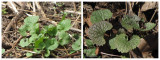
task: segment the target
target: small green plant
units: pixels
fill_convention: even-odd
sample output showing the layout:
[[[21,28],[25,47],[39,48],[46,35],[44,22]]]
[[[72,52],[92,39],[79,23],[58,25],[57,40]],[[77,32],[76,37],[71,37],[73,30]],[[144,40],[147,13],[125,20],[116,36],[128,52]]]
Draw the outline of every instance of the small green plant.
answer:
[[[148,31],[154,28],[156,24],[149,22],[148,22],[143,25],[147,28],[144,29],[140,28],[139,22],[142,21],[140,22],[145,22],[138,17],[139,16],[133,15],[135,16],[125,15],[123,19],[122,17],[121,25],[126,29],[131,32],[132,32],[133,29],[136,29],[140,31]]]
[[[86,55],[86,56],[91,57],[96,57],[96,52],[95,54],[96,48],[93,43],[92,40],[90,40],[86,39],[85,41],[89,49],[84,49],[83,53],[84,52]]]
[[[7,10],[6,12],[7,9],[5,7],[3,10],[2,8],[2,13],[3,15],[7,14]]]
[[[4,50],[6,49],[2,48],[2,54],[6,51]]]
[[[39,28],[39,23],[37,23],[39,18],[38,16],[30,16],[24,19],[24,25],[19,28],[19,33],[25,38],[21,39],[21,40],[19,44],[22,47],[32,48],[34,52],[39,53],[37,54],[41,54],[43,50],[45,52],[44,55],[46,57],[48,57],[50,54],[50,52],[57,48],[59,45],[62,46],[67,45],[65,44],[69,44],[71,39],[69,35],[66,31],[68,31],[70,29],[71,25],[71,20],[67,19],[65,19],[61,20],[57,26],[51,25],[46,26],[42,27],[42,29]],[[76,43],[75,41],[72,45],[73,50],[80,50],[81,46],[80,43],[81,45],[81,41],[80,37],[77,41],[76,39]],[[26,56],[28,57],[34,55],[31,53],[27,53]],[[26,36],[28,36],[28,34],[32,37],[27,38]]]
[[[106,21],[103,21],[107,19],[108,21],[112,16],[112,12],[110,10],[106,9],[103,10],[98,10],[93,12],[91,16],[91,21],[93,24],[89,29],[88,34],[89,32],[89,38],[91,39],[90,41],[86,40],[86,42],[87,46],[91,44],[88,43],[91,43],[92,41],[92,43],[97,45],[98,46],[102,46],[106,43],[104,37],[105,32],[111,30],[113,26],[112,25],[112,24]],[[116,49],[120,52],[123,53],[127,53],[131,50],[135,49],[138,45],[140,43],[140,39],[142,39],[137,35],[133,35],[130,39],[131,40],[127,40],[129,39],[128,37],[125,33],[127,32],[122,28],[120,28],[118,34],[113,38],[109,40],[109,44],[111,48],[112,49]],[[154,28],[156,24],[149,22],[145,23],[143,19],[142,19],[136,15],[130,16],[132,15],[125,15],[122,19],[122,21],[120,22],[123,28],[124,27],[128,32],[132,32],[135,28],[135,30],[144,31],[148,31]],[[90,49],[84,49],[84,54],[85,52],[86,56],[92,57],[95,56],[95,51],[93,47],[91,48],[87,47]],[[139,22],[143,22],[144,24],[145,25],[141,27],[139,23]],[[146,27],[147,28],[142,28],[142,27]]]

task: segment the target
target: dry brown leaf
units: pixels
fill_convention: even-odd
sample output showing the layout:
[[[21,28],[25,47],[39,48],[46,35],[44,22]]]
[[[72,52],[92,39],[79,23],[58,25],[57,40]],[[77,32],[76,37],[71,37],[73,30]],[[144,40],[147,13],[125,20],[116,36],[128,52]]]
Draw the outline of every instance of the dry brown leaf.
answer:
[[[155,8],[158,6],[157,2],[145,2],[141,9],[141,11],[144,11]]]

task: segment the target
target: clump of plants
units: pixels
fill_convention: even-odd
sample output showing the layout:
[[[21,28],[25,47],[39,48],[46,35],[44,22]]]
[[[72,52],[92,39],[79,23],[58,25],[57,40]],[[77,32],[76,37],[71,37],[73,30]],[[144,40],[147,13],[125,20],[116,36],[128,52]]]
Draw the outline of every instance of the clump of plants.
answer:
[[[39,26],[38,19],[39,21],[39,16],[30,16],[24,19],[24,23],[19,29],[19,33],[24,37],[20,40],[19,45],[20,46],[24,48],[28,48],[31,49],[35,52],[37,53],[28,53],[30,52],[26,53],[27,58],[28,57],[30,57],[34,54],[43,54],[44,57],[49,57],[51,52],[52,51],[53,51],[60,46],[64,46],[68,44],[70,44],[71,40],[71,38],[68,32],[67,34],[67,32],[71,27],[71,20],[69,19],[65,19],[65,18],[60,21],[56,26],[52,24],[45,26],[44,25],[41,29]],[[72,43],[72,49],[75,51],[77,51],[81,49],[81,39],[79,35],[75,42]]]
[[[115,49],[122,53],[127,53],[132,50],[136,48],[140,42],[141,37],[139,37],[139,35],[132,34],[133,30],[144,31],[149,31],[155,27],[156,25],[155,23],[147,22],[143,22],[145,21],[136,15],[132,15],[134,16],[127,14],[129,15],[124,15],[121,21],[120,22],[123,28],[119,28],[119,32],[112,38],[113,37],[109,37],[110,39],[109,41],[110,49]],[[104,33],[105,35],[106,31],[110,31],[111,30],[113,26],[109,21],[109,20],[112,16],[113,13],[109,10],[108,9],[104,9],[102,10],[98,10],[93,12],[91,16],[91,21],[93,24],[89,29],[88,31],[89,37],[91,40],[85,40],[85,41],[87,45],[88,49],[84,49],[84,54],[86,54],[86,56],[90,57],[94,57],[96,56],[95,51],[96,51],[96,47],[93,45],[100,46],[104,46],[102,45],[106,44],[106,40],[104,38]],[[132,37],[128,37],[128,35],[124,32],[130,32],[132,35]],[[141,22],[145,25],[141,26],[140,26],[140,22]],[[107,21],[104,20],[108,19],[107,20]],[[143,28],[144,27],[146,28]]]

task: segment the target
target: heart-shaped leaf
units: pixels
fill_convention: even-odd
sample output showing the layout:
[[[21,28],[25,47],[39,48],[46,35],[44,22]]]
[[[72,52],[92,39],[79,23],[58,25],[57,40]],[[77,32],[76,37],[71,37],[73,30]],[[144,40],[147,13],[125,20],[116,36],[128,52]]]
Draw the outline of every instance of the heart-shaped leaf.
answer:
[[[39,24],[37,23],[39,18],[39,16],[30,16],[24,19],[24,25],[19,28],[19,32],[22,36],[26,36],[27,35],[26,31],[30,31],[30,34],[34,34],[38,32],[39,30]]]
[[[70,39],[69,34],[63,31],[62,30],[59,34],[59,37],[60,41],[59,42],[61,46],[63,46],[69,43],[70,41]]]
[[[96,50],[96,48],[91,48],[93,49],[84,49],[84,54],[85,52],[86,56],[91,57],[96,57],[97,56],[95,52]]]
[[[21,38],[19,45],[22,47],[28,46],[30,43],[28,39],[29,38],[23,38],[22,40]]]
[[[148,31],[154,28],[156,25],[155,23],[150,23],[152,22],[145,23],[145,27],[147,28],[144,29],[140,28],[139,23],[139,21],[141,21],[139,17],[135,15],[131,16],[130,15],[126,15],[126,17],[125,15],[121,22],[121,25],[129,31],[133,31],[131,30],[136,29],[142,31]],[[142,21],[143,23],[143,18]]]
[[[68,31],[70,29],[71,25],[71,20],[67,19],[65,20],[63,20],[60,22],[59,23],[57,26],[57,29],[63,31]]]
[[[111,49],[116,49],[120,52],[122,53],[126,53],[133,49],[135,49],[140,42],[140,37],[136,35],[134,35],[130,38],[132,39],[128,41],[128,36],[127,38],[126,34],[119,34],[121,35],[116,35],[116,37],[110,40],[109,39],[109,43],[111,47]]]
[[[147,31],[152,29],[157,25],[155,23],[147,22],[149,23],[145,23],[145,27],[147,28],[140,30],[143,31]]]
[[[49,50],[53,50],[57,48],[59,44],[58,41],[54,38],[50,39],[52,40],[48,40],[44,43],[46,44],[46,49]]]
[[[126,15],[125,17],[124,15],[124,19],[123,17],[121,23],[122,27],[126,28],[128,31],[132,31],[134,27],[134,29],[140,29],[139,24],[139,20],[136,20],[136,17],[138,16],[133,17]]]
[[[80,50],[81,48],[81,37],[78,38],[80,39],[75,40],[77,41],[73,43],[72,46],[73,50]]]
[[[93,12],[91,16],[91,21],[93,24],[104,20],[107,19],[111,18],[112,16],[112,12],[110,10],[106,9],[102,10],[98,10]]]
[[[89,35],[89,37],[93,42],[93,43],[99,46],[101,46],[105,44],[106,43],[104,37],[104,35],[106,31],[111,29],[112,28],[112,24],[106,21],[102,21],[97,23],[96,23],[92,25],[89,29],[89,33],[88,31]]]

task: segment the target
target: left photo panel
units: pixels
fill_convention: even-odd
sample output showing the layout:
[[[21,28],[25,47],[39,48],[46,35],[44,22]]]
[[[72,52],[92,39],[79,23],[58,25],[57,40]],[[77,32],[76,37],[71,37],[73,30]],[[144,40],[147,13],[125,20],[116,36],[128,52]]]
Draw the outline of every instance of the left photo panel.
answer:
[[[8,1],[5,1],[1,2],[1,10],[2,12],[1,17],[2,17],[1,21],[2,27],[1,26],[2,32],[1,36],[2,42],[2,58],[81,58],[81,11],[81,2],[59,2],[51,1],[45,2],[41,1],[37,2],[37,1],[28,2],[22,1],[23,2],[11,1],[13,2]]]

